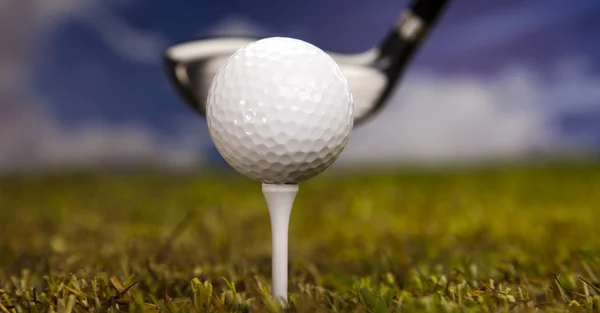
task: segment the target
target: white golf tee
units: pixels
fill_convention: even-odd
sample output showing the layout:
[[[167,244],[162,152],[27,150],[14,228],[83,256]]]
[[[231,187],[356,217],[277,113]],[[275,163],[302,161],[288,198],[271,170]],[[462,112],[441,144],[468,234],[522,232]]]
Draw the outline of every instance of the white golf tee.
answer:
[[[269,211],[271,224],[272,244],[272,293],[274,298],[279,300],[284,307],[287,303],[288,271],[288,235],[291,212],[295,198],[299,189],[297,184],[290,185],[276,184],[262,184],[262,189]]]

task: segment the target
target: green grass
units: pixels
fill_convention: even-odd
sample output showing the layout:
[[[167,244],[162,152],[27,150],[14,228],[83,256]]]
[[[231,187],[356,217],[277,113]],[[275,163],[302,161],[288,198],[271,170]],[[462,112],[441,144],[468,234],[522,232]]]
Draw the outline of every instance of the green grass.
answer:
[[[292,215],[290,231],[290,312],[600,312],[600,164],[572,165],[448,172],[404,171],[325,175],[302,184]],[[268,213],[258,183],[233,175],[222,177],[215,174],[171,175],[156,173],[58,174],[7,177],[0,180],[0,312],[94,312],[107,311],[154,312],[266,312],[279,310],[270,297],[270,233]]]

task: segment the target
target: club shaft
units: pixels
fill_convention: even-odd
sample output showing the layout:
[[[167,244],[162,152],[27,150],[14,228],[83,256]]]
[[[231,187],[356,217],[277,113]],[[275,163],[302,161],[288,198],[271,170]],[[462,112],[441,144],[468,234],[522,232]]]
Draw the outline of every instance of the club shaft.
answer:
[[[434,26],[449,0],[415,0],[399,17],[396,27],[387,36],[380,47],[380,55],[375,64],[390,76],[395,76],[404,69],[407,63],[411,60],[417,49],[421,46],[429,32]]]
[[[422,19],[426,23],[430,25],[436,21],[447,4],[448,0],[414,0],[409,7],[411,12]]]
[[[385,88],[378,97],[371,111],[360,118],[355,120],[355,123],[360,123],[379,111],[387,101],[399,82],[408,65],[412,60],[418,50],[422,45],[430,31],[434,28],[437,21],[448,4],[449,0],[415,0],[403,11],[398,20],[396,27],[389,32],[387,36],[379,47],[379,55],[374,61],[373,66],[379,69],[387,78],[388,82]]]

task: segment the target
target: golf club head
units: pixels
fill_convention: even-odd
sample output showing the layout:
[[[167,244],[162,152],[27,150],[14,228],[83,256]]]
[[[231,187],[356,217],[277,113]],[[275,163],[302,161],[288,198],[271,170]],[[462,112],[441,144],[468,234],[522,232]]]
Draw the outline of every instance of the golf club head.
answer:
[[[370,118],[384,106],[397,85],[402,74],[417,50],[425,39],[427,34],[433,27],[440,14],[444,10],[447,0],[416,0],[401,14],[397,22],[380,45],[360,54],[348,55],[326,51],[339,65],[347,80],[354,99],[354,126],[359,125]],[[191,109],[203,117],[206,113],[205,108],[209,89],[214,76],[227,59],[238,50],[262,37],[217,37],[195,40],[176,44],[166,49],[163,56],[163,65],[169,80],[177,92]]]
[[[206,101],[211,82],[219,69],[232,54],[252,42],[261,38],[241,37],[221,37],[219,38],[213,38],[201,39],[178,44],[170,47],[165,51],[163,59],[163,65],[170,82],[188,106],[196,112],[203,116],[206,114],[205,109]]]

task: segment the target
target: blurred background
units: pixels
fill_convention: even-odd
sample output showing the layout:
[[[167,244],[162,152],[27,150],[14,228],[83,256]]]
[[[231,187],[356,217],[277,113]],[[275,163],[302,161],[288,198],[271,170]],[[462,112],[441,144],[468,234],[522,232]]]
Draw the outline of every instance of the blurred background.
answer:
[[[288,36],[306,40],[325,50],[347,53],[363,52],[381,41],[409,1],[387,0],[370,1],[346,0],[342,7],[339,1],[248,1],[36,0],[0,0],[0,168],[5,171],[25,169],[33,170],[77,166],[117,165],[122,166],[155,165],[182,169],[222,162],[209,137],[205,121],[187,108],[168,82],[162,67],[162,51],[172,44],[205,36],[228,35]],[[535,156],[594,155],[600,144],[600,0],[506,0],[500,1],[454,0],[411,64],[390,103],[382,112],[354,131],[351,142],[335,166],[364,166],[399,163],[434,164],[474,163],[483,160],[503,161]]]

